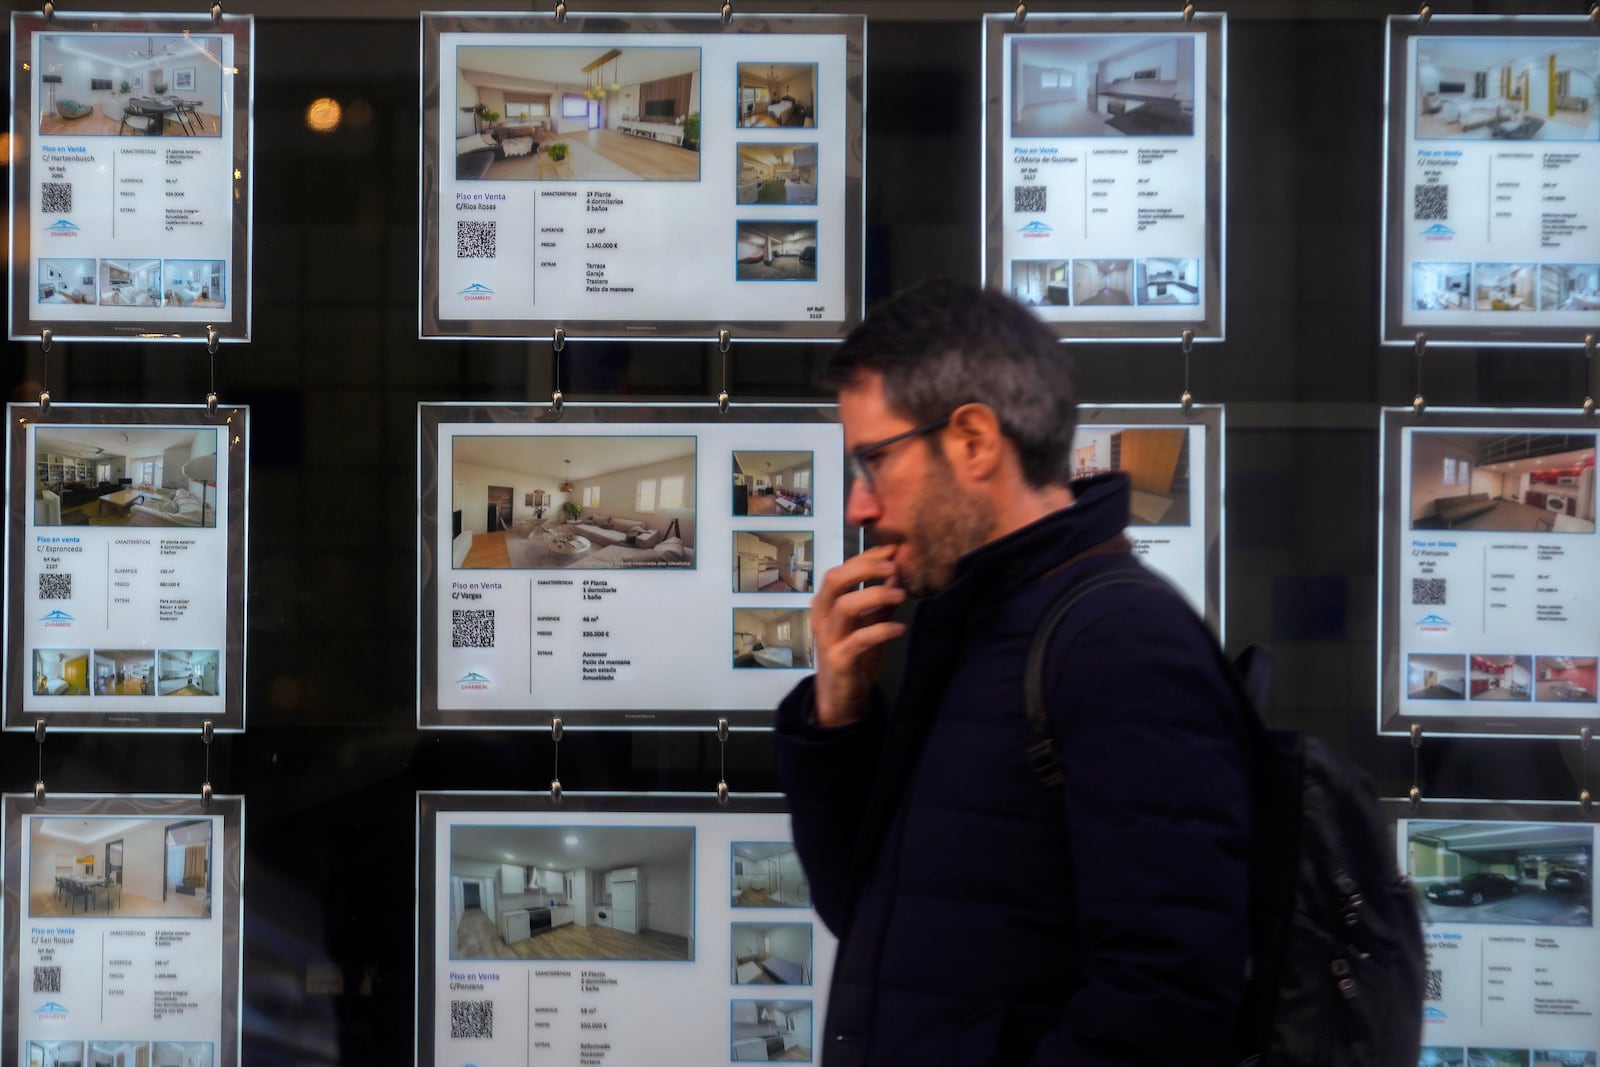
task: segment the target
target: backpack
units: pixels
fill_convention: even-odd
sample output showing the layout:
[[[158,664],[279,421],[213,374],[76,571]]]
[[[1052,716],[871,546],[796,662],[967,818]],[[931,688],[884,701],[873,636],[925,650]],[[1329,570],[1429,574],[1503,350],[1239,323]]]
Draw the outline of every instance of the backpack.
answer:
[[[1251,1067],[1415,1067],[1419,1058],[1426,962],[1415,890],[1398,872],[1389,827],[1367,774],[1315,738],[1292,731],[1268,730],[1260,717],[1270,686],[1272,663],[1267,649],[1252,645],[1231,665],[1218,646],[1217,655],[1244,706],[1251,709],[1253,830],[1249,862],[1251,967],[1238,1028],[1239,1063]],[[1159,587],[1182,599],[1165,581],[1142,569],[1099,572],[1064,591],[1046,612],[1028,650],[1024,678],[1024,700],[1030,735],[1029,758],[1036,775],[1046,786],[1059,787],[1066,773],[1055,752],[1043,698],[1044,663],[1053,632],[1081,598],[1095,590],[1122,583]]]

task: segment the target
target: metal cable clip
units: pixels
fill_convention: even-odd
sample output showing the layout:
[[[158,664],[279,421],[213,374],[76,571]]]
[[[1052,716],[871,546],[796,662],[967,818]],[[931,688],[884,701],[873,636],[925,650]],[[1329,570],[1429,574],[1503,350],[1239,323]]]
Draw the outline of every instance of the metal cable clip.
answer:
[[[1190,388],[1190,363],[1194,339],[1193,330],[1185,328],[1181,333],[1180,338],[1182,351],[1184,359],[1184,390],[1180,397],[1180,404],[1186,415],[1191,411],[1193,404],[1193,398]]]
[[[47,728],[45,719],[39,717],[35,724],[35,734],[38,751],[37,777],[34,789],[35,802],[39,804],[45,803],[47,794],[43,773],[42,757]]]
[[[721,413],[726,414],[729,409],[731,401],[727,385],[727,375],[728,357],[731,346],[731,332],[724,328],[718,330],[718,343],[719,351],[722,357],[722,388],[717,397],[718,408]]]
[[[1420,749],[1423,731],[1420,724],[1413,723],[1410,728],[1410,742],[1413,752],[1413,783],[1408,794],[1410,803],[1414,809],[1419,807],[1422,800],[1422,792],[1419,785],[1420,777]]]
[[[211,806],[213,795],[210,770],[211,746],[214,739],[214,723],[210,720],[204,720],[201,727],[201,733],[205,756],[201,796],[202,806],[207,808]]]
[[[1423,392],[1423,360],[1425,356],[1427,343],[1427,336],[1425,332],[1419,332],[1415,335],[1414,344],[1414,353],[1416,360],[1416,393],[1413,400],[1413,407],[1414,415],[1419,417],[1425,412],[1426,402]]]
[[[1026,3],[1018,2],[1015,9],[1014,16],[1014,21],[1015,25],[1020,27],[1025,21],[1028,13]]]
[[[722,23],[725,25],[730,24],[733,13],[733,6],[731,2],[723,2],[721,9],[721,15]]]
[[[563,793],[559,775],[559,747],[563,732],[563,725],[561,717],[553,717],[550,725],[553,744],[553,760],[552,779],[550,785],[550,793],[552,802],[557,804],[561,803]]]
[[[729,788],[726,781],[726,745],[729,734],[729,724],[727,718],[718,718],[716,731],[719,742],[719,780],[716,791],[719,804],[727,805],[729,798]]]

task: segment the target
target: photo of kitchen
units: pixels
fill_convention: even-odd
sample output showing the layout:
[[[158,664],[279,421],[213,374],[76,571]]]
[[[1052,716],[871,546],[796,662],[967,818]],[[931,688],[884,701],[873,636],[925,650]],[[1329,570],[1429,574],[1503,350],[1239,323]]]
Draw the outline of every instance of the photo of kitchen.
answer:
[[[28,888],[29,916],[130,917],[184,919],[210,918],[214,887],[212,881],[213,820],[209,818],[171,820],[142,817],[78,817],[33,815],[29,819]]]
[[[127,35],[118,33],[42,34],[39,39],[40,59],[38,74],[39,134],[75,136],[145,136],[220,137],[223,100],[222,37],[187,32],[180,34]]]
[[[1531,680],[1532,657],[1508,655],[1472,655],[1469,660],[1469,699],[1473,701],[1530,701],[1532,692]]]
[[[740,143],[737,147],[738,166],[736,192],[736,199],[738,204],[792,204],[815,205],[817,201],[817,145],[785,143]]]
[[[734,548],[733,593],[809,593],[812,588],[814,534],[810,531],[763,531],[737,531],[733,533]]]
[[[814,663],[809,609],[750,608],[733,611],[732,666],[738,668],[812,669]]]
[[[782,452],[734,451],[732,455],[732,513],[736,516],[806,516],[812,513],[813,452]]]
[[[154,692],[163,697],[215,696],[219,694],[220,650],[191,650],[161,650],[158,655],[158,664]]]
[[[1195,40],[1189,35],[1043,34],[1012,37],[1011,136],[1017,137],[1192,136],[1194,128],[1195,78]]]
[[[458,825],[451,829],[448,889],[451,959],[528,959],[685,961],[694,959],[694,828],[667,826],[643,827]]]
[[[764,908],[769,907],[798,908],[809,907],[811,903],[809,884],[792,842],[736,841],[731,845],[731,905],[737,908]]]
[[[1597,656],[1575,656],[1541,655],[1536,658],[1534,701],[1539,702],[1564,702],[1597,703]]]
[[[813,1010],[811,1001],[734,1000],[731,1005],[731,1059],[736,1062],[763,1061],[810,1062],[813,1057],[812,1046]]]
[[[1136,526],[1187,526],[1190,522],[1189,464],[1189,430],[1181,427],[1156,428],[1079,426],[1073,441],[1073,475],[1075,479],[1116,471],[1126,473],[1131,485],[1129,525]]]
[[[1451,431],[1419,431],[1411,434],[1410,495],[1411,529],[1593,534],[1595,530],[1595,467],[1596,437],[1595,433],[1565,434]]]
[[[765,984],[812,985],[812,958],[813,932],[811,923],[742,923],[731,923],[730,934],[732,958],[731,982],[738,985]]]
[[[152,1060],[151,1067],[213,1067],[213,1047],[210,1042],[196,1041],[154,1041],[152,1045]]]
[[[797,221],[759,221],[741,220],[736,223],[736,281],[815,281],[817,277],[816,257],[817,243],[817,224],[815,220]]]
[[[1592,921],[1593,826],[1586,824],[1416,820],[1402,821],[1407,843],[1406,873],[1425,900],[1434,923],[1446,922],[1591,927]]]
[[[1198,259],[1147,258],[1139,260],[1137,266],[1137,303],[1142,306],[1179,305],[1199,304],[1200,263]]]

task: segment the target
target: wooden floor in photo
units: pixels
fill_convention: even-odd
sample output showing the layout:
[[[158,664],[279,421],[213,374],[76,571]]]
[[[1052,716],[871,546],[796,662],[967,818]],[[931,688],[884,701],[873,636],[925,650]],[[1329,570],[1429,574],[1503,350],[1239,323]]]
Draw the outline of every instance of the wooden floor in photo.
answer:
[[[631,960],[689,960],[688,938],[651,931],[630,934],[600,926],[569,924],[540,932],[507,946],[486,913],[478,908],[467,908],[457,928],[455,949],[451,958],[502,958],[591,960],[596,959]]]

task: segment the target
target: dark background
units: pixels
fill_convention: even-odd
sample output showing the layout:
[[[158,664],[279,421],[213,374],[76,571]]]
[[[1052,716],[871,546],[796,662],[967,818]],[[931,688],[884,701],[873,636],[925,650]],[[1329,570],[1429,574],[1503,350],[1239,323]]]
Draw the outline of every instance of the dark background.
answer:
[[[404,1063],[412,1059],[416,790],[547,790],[553,745],[545,733],[415,730],[417,551],[416,405],[419,401],[546,402],[554,384],[550,344],[418,340],[419,31],[417,2],[261,2],[255,25],[254,340],[219,351],[214,375],[224,405],[251,405],[247,734],[217,737],[211,757],[215,790],[246,795],[244,1063]],[[1230,645],[1265,640],[1279,655],[1272,721],[1320,733],[1368,767],[1388,797],[1412,786],[1413,751],[1405,739],[1375,738],[1379,406],[1410,404],[1418,372],[1410,350],[1378,348],[1383,18],[1416,8],[1365,0],[1207,4],[1228,11],[1227,341],[1195,348],[1189,386],[1199,403],[1226,403],[1226,613]],[[739,13],[867,12],[867,302],[935,274],[978,281],[982,14],[1008,6],[930,0],[920,3],[736,4]],[[12,400],[34,402],[45,378],[57,402],[201,403],[211,380],[203,345],[57,343],[47,362],[38,344],[8,343]],[[1424,795],[1572,801],[1582,785],[1578,742],[1425,739],[1417,755]],[[1578,407],[1591,388],[1582,351],[1459,349],[1427,353],[1422,388],[1430,405]],[[571,731],[561,743],[560,777],[567,790],[715,790],[721,754],[714,734]],[[199,736],[51,735],[42,749],[43,776],[53,792],[198,792],[206,754]],[[570,342],[559,367],[566,400],[712,399],[722,386],[722,361],[713,344]],[[1182,355],[1172,346],[1102,344],[1071,348],[1086,403],[1175,403],[1185,386]],[[815,398],[826,345],[734,344],[727,385],[735,401]],[[726,744],[727,780],[734,792],[774,789],[767,735],[736,731]],[[42,754],[27,733],[0,736],[0,788],[30,792]],[[1440,12],[1586,14],[1587,0],[1530,4],[1439,4]],[[306,127],[306,106],[324,95],[341,102],[345,122],[330,136]],[[573,11],[704,11],[715,3],[572,4]],[[1123,9],[1175,11],[1180,5],[1127,4]]]

